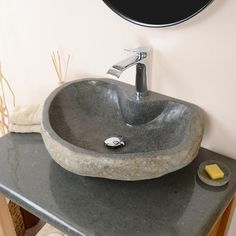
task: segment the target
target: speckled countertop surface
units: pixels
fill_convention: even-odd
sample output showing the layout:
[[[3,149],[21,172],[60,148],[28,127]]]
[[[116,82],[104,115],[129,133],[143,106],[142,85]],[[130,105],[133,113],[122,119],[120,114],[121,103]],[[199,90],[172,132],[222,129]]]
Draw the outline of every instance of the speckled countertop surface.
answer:
[[[221,155],[202,149],[196,159],[188,166],[180,170],[156,179],[136,182],[125,182],[77,176],[64,170],[51,159],[45,147],[39,134],[9,134],[0,139],[0,191],[8,197],[22,206],[69,235],[98,236],[183,236],[206,235],[235,192],[236,188],[236,161],[226,158]],[[207,159],[213,159],[222,161],[230,167],[232,174],[230,182],[225,187],[210,187],[201,182],[196,176],[198,164]]]

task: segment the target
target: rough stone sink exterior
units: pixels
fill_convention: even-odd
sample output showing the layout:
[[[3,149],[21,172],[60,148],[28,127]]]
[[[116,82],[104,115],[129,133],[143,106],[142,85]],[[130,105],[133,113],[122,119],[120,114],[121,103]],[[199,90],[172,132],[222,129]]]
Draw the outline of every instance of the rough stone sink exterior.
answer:
[[[106,178],[122,180],[138,180],[154,178],[158,177],[181,168],[190,163],[196,156],[198,152],[202,138],[204,125],[203,118],[203,114],[200,108],[195,105],[159,94],[150,91],[148,96],[139,100],[136,99],[134,86],[129,85],[115,80],[107,79],[87,79],[85,80],[79,80],[68,83],[60,87],[50,94],[44,105],[42,128],[42,136],[47,149],[54,160],[60,165],[67,170],[80,175]],[[104,145],[104,140],[112,136],[123,136],[126,144],[125,146],[115,149],[110,149]]]

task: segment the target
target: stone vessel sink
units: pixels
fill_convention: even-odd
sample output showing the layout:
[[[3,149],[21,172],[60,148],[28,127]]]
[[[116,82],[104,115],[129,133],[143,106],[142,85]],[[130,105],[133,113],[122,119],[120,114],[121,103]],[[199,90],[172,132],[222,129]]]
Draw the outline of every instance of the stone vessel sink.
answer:
[[[42,127],[42,136],[47,149],[54,160],[60,165],[67,170],[80,175],[106,178],[122,180],[138,180],[154,178],[158,177],[181,168],[189,164],[197,155],[200,145],[203,133],[203,114],[200,108],[195,105],[176,99],[152,92],[147,97],[137,100],[134,86],[114,80],[108,79],[87,79],[85,80],[79,80],[68,83],[60,87],[50,94],[44,105]],[[114,149],[109,148],[104,145],[104,140],[113,136],[123,136],[125,142],[125,146]]]

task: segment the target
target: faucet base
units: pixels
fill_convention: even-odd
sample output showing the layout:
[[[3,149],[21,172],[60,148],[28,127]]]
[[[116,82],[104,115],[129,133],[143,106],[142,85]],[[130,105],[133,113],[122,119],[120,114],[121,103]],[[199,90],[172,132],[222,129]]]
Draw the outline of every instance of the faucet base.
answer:
[[[148,91],[144,91],[146,92],[136,92],[137,99],[141,99],[140,98],[148,96]]]

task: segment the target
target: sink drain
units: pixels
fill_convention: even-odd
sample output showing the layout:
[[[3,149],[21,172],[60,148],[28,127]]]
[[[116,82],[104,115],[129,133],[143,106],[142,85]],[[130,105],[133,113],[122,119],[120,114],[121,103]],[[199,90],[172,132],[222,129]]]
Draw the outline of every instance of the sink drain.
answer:
[[[121,147],[125,145],[124,138],[121,136],[113,136],[115,137],[110,137],[105,140],[104,142],[105,146],[112,148],[114,148]]]

